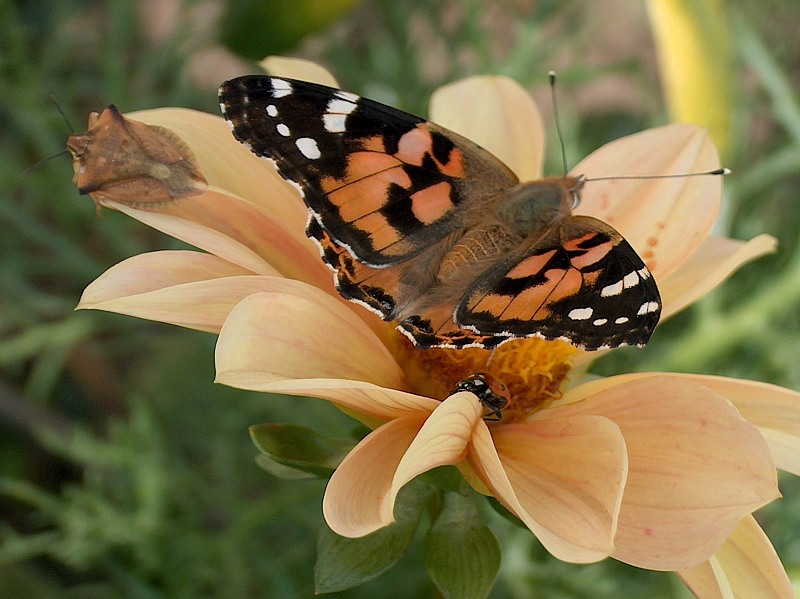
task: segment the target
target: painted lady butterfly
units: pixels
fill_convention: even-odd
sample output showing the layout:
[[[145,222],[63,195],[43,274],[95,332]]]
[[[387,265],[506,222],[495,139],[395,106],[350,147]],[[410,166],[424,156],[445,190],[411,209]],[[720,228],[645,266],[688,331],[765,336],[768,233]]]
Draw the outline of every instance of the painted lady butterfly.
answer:
[[[223,83],[219,92],[222,111],[236,138],[258,155],[272,162],[283,176],[297,187],[310,211],[307,234],[320,245],[323,260],[335,271],[335,281],[340,295],[398,323],[399,330],[420,347],[495,347],[510,339],[533,336],[566,340],[588,351],[647,342],[660,317],[661,303],[655,281],[639,256],[614,228],[594,218],[570,214],[577,204],[584,181],[579,177],[557,177],[522,183],[499,159],[469,140],[421,118],[345,91],[300,81],[264,76],[245,76]]]

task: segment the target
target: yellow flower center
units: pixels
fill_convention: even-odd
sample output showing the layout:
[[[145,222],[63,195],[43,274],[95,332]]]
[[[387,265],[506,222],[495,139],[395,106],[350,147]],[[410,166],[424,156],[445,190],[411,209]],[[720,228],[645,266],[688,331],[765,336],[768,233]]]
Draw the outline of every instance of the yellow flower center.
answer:
[[[487,373],[505,385],[511,396],[509,406],[503,410],[503,422],[508,423],[524,419],[532,412],[543,408],[561,396],[560,389],[571,368],[572,359],[579,351],[568,343],[561,341],[546,341],[538,338],[520,339],[507,342],[493,350],[473,348],[459,350],[438,348],[422,350],[415,347],[403,337],[398,334],[398,340],[392,350],[405,373],[411,392],[441,400],[447,398],[459,382],[469,376],[479,373]]]

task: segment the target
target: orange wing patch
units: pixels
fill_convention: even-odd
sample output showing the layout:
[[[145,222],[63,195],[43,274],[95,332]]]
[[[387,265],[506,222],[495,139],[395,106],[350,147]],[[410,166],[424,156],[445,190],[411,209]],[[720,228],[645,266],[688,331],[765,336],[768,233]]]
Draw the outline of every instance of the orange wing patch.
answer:
[[[411,180],[402,168],[397,167],[357,179],[343,185],[328,194],[328,198],[337,208],[342,219],[348,222],[352,222],[364,216],[378,211],[385,206],[389,196],[387,191],[390,185],[395,184],[407,189],[411,184]]]
[[[391,225],[384,216],[376,212],[367,215],[353,222],[352,224],[366,233],[370,240],[372,247],[376,250],[384,250],[388,247],[402,240],[400,232]]]
[[[582,279],[580,272],[574,269],[563,270],[557,269],[552,269],[545,272],[546,282],[527,289],[511,299],[506,309],[499,313],[494,312],[500,320],[542,320],[553,316],[548,305],[568,297],[581,287]]]
[[[577,268],[582,270],[599,262],[621,241],[621,237],[613,237],[603,243],[587,249],[580,248],[580,244],[595,237],[596,233],[592,232],[579,238],[573,239],[564,243],[564,248],[568,251],[576,252],[578,251],[583,252],[581,255],[573,257],[571,260],[572,265]]]
[[[451,147],[445,161],[438,160],[434,148],[434,141],[432,132],[421,126],[419,126],[402,135],[398,143],[398,150],[394,155],[400,160],[408,164],[419,166],[423,165],[426,155],[433,159],[439,171],[448,177],[464,178],[464,160],[463,153],[457,147]]]
[[[437,221],[453,209],[454,205],[451,197],[452,187],[448,182],[444,181],[414,193],[410,197],[412,204],[411,209],[415,217],[421,222],[425,224],[431,224]]]

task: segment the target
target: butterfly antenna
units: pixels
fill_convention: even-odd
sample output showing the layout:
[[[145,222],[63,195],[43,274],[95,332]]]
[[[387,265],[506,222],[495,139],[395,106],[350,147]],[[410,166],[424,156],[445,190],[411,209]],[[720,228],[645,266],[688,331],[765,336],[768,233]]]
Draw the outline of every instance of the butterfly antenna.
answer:
[[[582,182],[624,179],[663,179],[702,176],[722,176],[730,174],[732,171],[727,168],[719,168],[713,170],[701,172],[685,173],[661,175],[643,175],[613,176],[595,177],[589,178],[583,177]],[[559,117],[556,87],[556,71],[550,70],[548,76],[551,92],[551,99],[556,129],[560,145],[564,174],[566,177],[568,170],[565,146]]]
[[[560,147],[564,176],[566,176],[568,172],[567,160],[565,146],[560,121],[557,98],[556,87],[556,75],[555,71],[551,70],[548,73],[548,77],[551,93],[551,99],[556,129]]]
[[[710,176],[722,176],[731,174],[731,170],[725,167],[702,172],[682,173],[658,175],[640,175],[618,176],[607,176],[601,177],[583,178],[584,182],[611,180],[636,180],[659,179],[682,178],[687,177]]]

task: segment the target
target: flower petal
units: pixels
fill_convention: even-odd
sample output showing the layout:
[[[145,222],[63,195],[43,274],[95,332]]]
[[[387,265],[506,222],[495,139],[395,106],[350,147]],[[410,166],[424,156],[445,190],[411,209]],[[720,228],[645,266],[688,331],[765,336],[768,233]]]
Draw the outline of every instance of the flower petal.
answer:
[[[697,176],[652,180],[614,179],[588,182],[582,194],[582,201],[574,213],[594,216],[617,228],[642,257],[659,281],[670,274],[702,245],[720,210],[722,182],[720,176]],[[584,175],[588,178],[645,175],[667,175],[700,172],[719,168],[719,157],[705,130],[692,125],[674,124],[645,131],[616,140],[595,151],[573,169],[572,173]]]
[[[282,56],[268,56],[259,63],[264,70],[271,75],[279,77],[284,77],[321,84],[338,89],[339,85],[335,78],[327,69],[315,62],[308,60],[299,58]]]
[[[339,535],[354,538],[364,536],[393,522],[394,497],[391,492],[393,480],[397,466],[420,428],[423,420],[415,418],[400,418],[388,422],[367,435],[342,461],[330,479],[323,500],[323,513],[328,526]]]
[[[441,87],[435,91],[431,98],[429,112],[432,121],[462,135],[490,151],[501,160],[523,181],[536,179],[541,177],[545,136],[544,127],[540,113],[529,94],[515,80],[499,76],[475,76]]]
[[[369,426],[395,419],[412,416],[422,420],[440,405],[439,401],[426,397],[395,389],[382,387],[362,381],[339,379],[285,379],[268,382],[257,376],[248,377],[237,373],[235,380],[216,381],[233,386],[256,391],[315,397],[333,402]],[[365,416],[372,420],[367,421],[359,416]]]
[[[419,418],[403,418],[391,421],[372,432],[349,454],[336,470],[326,491],[323,508],[327,522],[334,531],[345,536],[362,536],[394,521],[393,510],[397,494],[403,486],[418,475],[438,466],[454,464],[464,459],[468,442],[475,424],[481,419],[482,409],[476,397],[470,393],[457,393],[438,405],[426,420]],[[409,439],[409,434],[413,434],[413,440]]]
[[[330,273],[320,260],[318,251],[311,241],[287,229],[285,223],[276,220],[275,216],[252,204],[215,188],[211,188],[203,194],[165,205],[158,210],[144,210],[113,203],[114,208],[154,228],[249,270],[261,274],[271,274],[277,269],[286,276],[332,290]]]
[[[124,116],[143,122],[168,128],[181,138],[193,151],[202,172],[209,184],[248,201],[269,211],[276,221],[284,223],[287,228],[302,235],[307,217],[307,211],[296,189],[283,179],[272,165],[255,155],[233,137],[230,127],[223,117],[183,108],[160,108],[129,113]]]
[[[479,400],[472,393],[462,392],[453,395],[442,402],[428,417],[398,466],[393,483],[392,490],[393,497],[399,492],[400,488],[419,474],[439,466],[456,464],[464,459],[472,432],[477,422],[481,419],[483,411]]]
[[[800,393],[786,388],[761,382],[725,377],[706,375],[675,373],[670,373],[669,378],[682,378],[704,386],[730,401],[738,410],[742,416],[757,427],[766,441],[777,467],[800,476]],[[561,400],[561,404],[578,402],[601,391],[633,380],[658,376],[660,373],[634,373],[598,379],[575,388],[567,393]]]
[[[710,560],[690,569],[677,572],[697,598],[705,599],[720,598],[743,599],[755,598],[762,599],[794,599],[796,596],[786,572],[769,539],[751,515],[743,519]]]
[[[789,389],[761,382],[714,376],[685,374],[681,376],[705,386],[729,400],[734,404],[744,418],[756,425],[768,444],[777,467],[800,476],[800,393]]]
[[[616,381],[626,381],[574,403],[561,404],[543,411],[542,415],[557,414],[563,417],[588,414],[602,415],[614,421],[621,429],[628,447],[629,473],[620,514],[614,557],[635,566],[658,570],[673,570],[691,567],[705,560],[718,548],[740,519],[778,496],[775,467],[764,439],[756,428],[745,420],[727,400],[705,387],[681,377],[652,375],[640,378],[612,377]],[[586,384],[596,388],[610,383],[606,380],[601,384]],[[577,387],[572,393],[579,396],[583,391]]]
[[[625,442],[617,426],[604,417],[572,417],[535,420],[522,424],[496,426],[489,437],[486,426],[481,423],[476,427],[470,452],[470,463],[477,474],[498,500],[520,518],[554,556],[568,562],[583,563],[601,560],[613,551],[618,512],[626,476],[626,457]]]
[[[330,378],[353,379],[388,387],[400,387],[403,380],[402,372],[386,348],[357,315],[336,299],[310,286],[286,280],[289,286],[279,291],[253,295],[244,300],[232,310],[220,333],[216,348],[217,381],[228,385],[249,388],[257,381],[270,382],[281,379]]]
[[[211,255],[187,251],[166,251],[138,255],[112,267],[87,287],[77,308],[104,310],[177,325],[204,331],[217,333],[233,307],[244,298],[255,293],[272,289],[275,285],[272,277],[255,276],[223,260]],[[277,277],[278,282],[286,281],[281,277]]]
[[[253,273],[216,256],[200,252],[183,250],[163,250],[136,255],[111,267],[91,283],[83,292],[78,309],[95,309],[100,304],[120,298],[149,292],[180,284],[243,275],[252,275]]]
[[[775,251],[777,243],[776,239],[770,235],[762,234],[746,242],[710,235],[698,250],[677,270],[659,282],[663,305],[662,319],[668,317],[704,296],[717,286],[741,266],[761,256]]]

